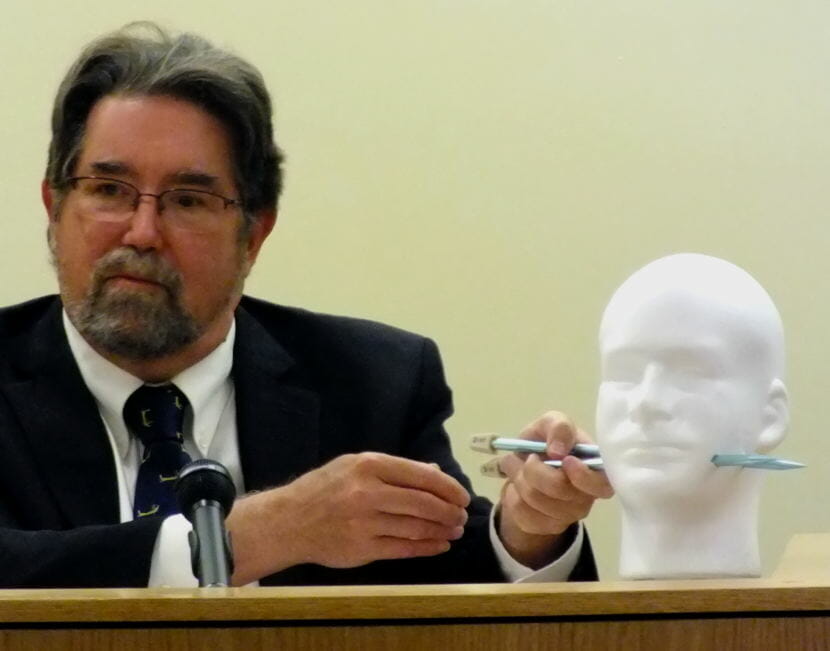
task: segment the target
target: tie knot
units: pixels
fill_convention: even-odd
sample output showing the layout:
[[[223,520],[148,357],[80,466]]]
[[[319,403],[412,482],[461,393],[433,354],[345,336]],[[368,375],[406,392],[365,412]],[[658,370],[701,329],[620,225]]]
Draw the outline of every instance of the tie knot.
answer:
[[[182,428],[185,408],[188,403],[186,396],[173,384],[152,386],[144,384],[131,394],[125,404],[123,413],[125,422],[130,430],[138,437],[146,448],[155,443],[166,441],[182,442]]]

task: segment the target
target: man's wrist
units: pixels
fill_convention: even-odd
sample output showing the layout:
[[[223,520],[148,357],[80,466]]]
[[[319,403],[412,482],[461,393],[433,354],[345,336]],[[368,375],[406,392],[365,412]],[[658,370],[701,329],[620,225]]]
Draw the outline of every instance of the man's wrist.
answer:
[[[505,489],[502,494],[502,501],[496,506],[495,517],[496,531],[505,549],[512,558],[523,565],[534,570],[545,566],[557,560],[570,546],[573,542],[578,528],[578,523],[574,523],[560,533],[546,534],[535,534],[524,531],[517,524],[514,519],[505,514],[505,501],[510,499]]]
[[[235,570],[232,579],[234,585],[245,585],[286,568],[304,562],[298,554],[296,538],[291,535],[290,525],[281,526],[277,521],[288,523],[292,520],[290,504],[291,500],[286,486],[245,496],[237,500],[227,520],[228,529],[231,533],[235,559]]]

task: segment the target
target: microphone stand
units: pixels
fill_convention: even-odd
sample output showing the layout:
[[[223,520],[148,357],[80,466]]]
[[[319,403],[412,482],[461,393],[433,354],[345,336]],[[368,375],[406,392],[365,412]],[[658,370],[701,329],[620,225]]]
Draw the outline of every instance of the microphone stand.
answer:
[[[200,587],[228,587],[233,569],[233,556],[230,538],[225,528],[225,519],[231,510],[235,494],[235,489],[227,469],[220,463],[207,459],[201,459],[186,465],[180,472],[176,481],[175,488],[181,511],[193,525],[193,529],[188,535],[193,573],[198,578]]]

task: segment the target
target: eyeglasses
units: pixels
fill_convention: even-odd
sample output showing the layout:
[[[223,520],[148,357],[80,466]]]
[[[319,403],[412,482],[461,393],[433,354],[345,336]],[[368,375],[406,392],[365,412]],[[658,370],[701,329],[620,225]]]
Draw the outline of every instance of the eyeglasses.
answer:
[[[200,231],[209,230],[218,225],[228,207],[233,206],[241,207],[241,202],[206,190],[172,188],[158,194],[144,193],[130,183],[116,179],[92,176],[80,176],[68,178],[68,183],[77,191],[85,213],[89,218],[103,222],[122,222],[128,220],[137,209],[142,196],[155,197],[158,210],[168,224],[184,229]]]

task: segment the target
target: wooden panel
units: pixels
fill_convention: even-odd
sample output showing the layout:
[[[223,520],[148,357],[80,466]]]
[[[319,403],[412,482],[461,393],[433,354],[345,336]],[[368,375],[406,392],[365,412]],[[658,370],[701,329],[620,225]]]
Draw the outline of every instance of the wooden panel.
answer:
[[[58,590],[0,590],[0,624],[19,622],[205,622],[217,620],[236,621],[336,620],[525,617],[731,613],[758,613],[782,611],[830,611],[830,582],[782,581],[747,579],[739,580],[659,581],[569,584],[475,585],[208,589]]]
[[[523,650],[574,648],[630,651],[658,649],[821,649],[830,638],[830,581],[741,579],[736,580],[668,581],[565,584],[307,587],[301,588],[59,590],[0,590],[0,649],[58,649],[120,651],[136,648],[168,649],[172,651],[202,649],[353,649],[357,651],[519,649]]]
[[[680,649],[692,651],[732,649],[798,650],[824,649],[830,634],[830,619],[815,617],[771,618],[734,618],[607,621],[400,625],[246,627],[240,628],[195,628],[51,630],[0,630],[0,647],[12,651],[38,649],[71,649],[75,651],[120,651],[143,648],[172,651],[277,649],[286,650],[320,650],[391,651],[421,649],[470,651],[506,649],[528,651],[547,649],[650,651],[657,649]]]

